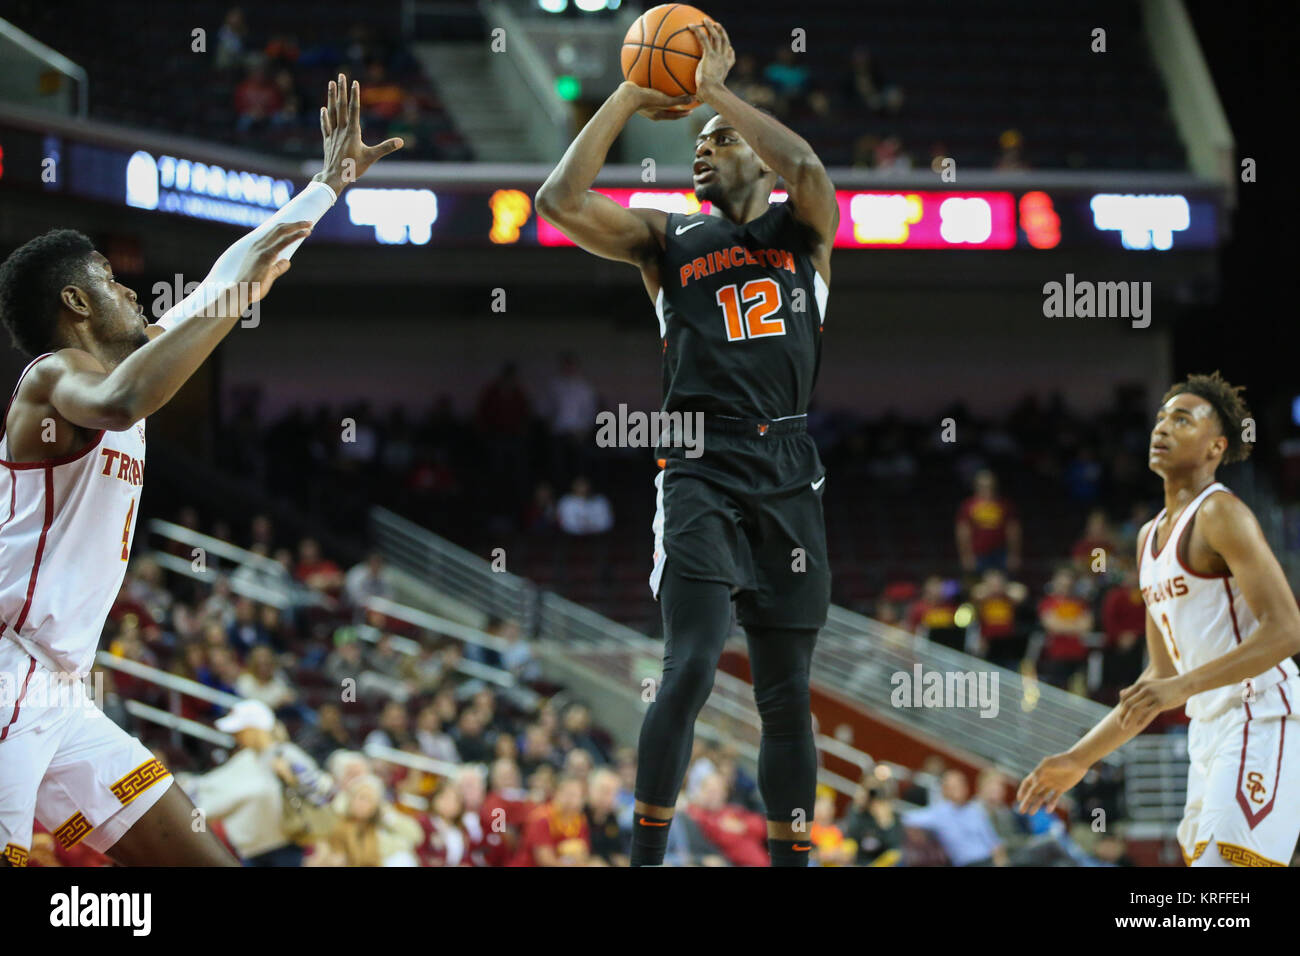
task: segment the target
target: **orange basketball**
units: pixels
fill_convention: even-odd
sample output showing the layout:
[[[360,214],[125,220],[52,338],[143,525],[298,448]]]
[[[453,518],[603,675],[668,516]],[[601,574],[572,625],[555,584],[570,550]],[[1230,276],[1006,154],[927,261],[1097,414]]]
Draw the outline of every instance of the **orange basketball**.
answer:
[[[714,21],[700,10],[687,4],[669,3],[655,6],[641,15],[633,24],[626,35],[621,50],[621,64],[624,78],[642,87],[652,88],[671,96],[696,93],[695,73],[703,51],[690,26]]]

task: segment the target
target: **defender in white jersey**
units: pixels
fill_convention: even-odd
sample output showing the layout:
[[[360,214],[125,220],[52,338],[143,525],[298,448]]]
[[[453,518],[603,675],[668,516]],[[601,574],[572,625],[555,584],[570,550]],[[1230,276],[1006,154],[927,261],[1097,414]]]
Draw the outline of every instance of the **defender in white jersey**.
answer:
[[[1141,589],[1145,604],[1149,665],[1135,684],[1121,692],[1118,706],[1069,751],[1046,758],[1021,784],[1019,795],[1022,812],[1055,805],[1095,762],[1143,730],[1158,713],[1185,704],[1190,761],[1186,805],[1177,837],[1189,866],[1289,866],[1300,834],[1300,682],[1294,657],[1300,650],[1300,617],[1295,598],[1250,509],[1214,477],[1219,464],[1246,459],[1252,447],[1241,438],[1249,413],[1239,392],[1217,374],[1193,375],[1167,392],[1151,435],[1149,466],[1164,479],[1165,508],[1142,528],[1137,542]]]
[[[37,357],[23,370],[0,425],[0,865],[25,865],[35,817],[66,847],[83,842],[120,863],[158,865],[239,865],[212,833],[192,831],[193,805],[150,751],[103,715],[84,689],[106,616],[121,586],[137,521],[145,463],[145,419],[170,399],[246,312],[289,267],[289,257],[344,188],[379,158],[402,146],[396,138],[372,147],[360,142],[358,84],[347,90],[341,74],[320,114],[326,152],[324,171],[276,214],[224,252],[201,287],[150,327],[134,292],[115,280],[110,263],[81,232],[54,230],[19,247],[0,267],[0,316],[20,349]]]

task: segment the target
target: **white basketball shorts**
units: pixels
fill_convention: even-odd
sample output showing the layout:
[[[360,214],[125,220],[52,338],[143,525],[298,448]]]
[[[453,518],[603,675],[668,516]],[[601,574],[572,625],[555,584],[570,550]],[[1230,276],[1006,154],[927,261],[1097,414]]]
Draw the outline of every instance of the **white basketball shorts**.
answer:
[[[1177,835],[1186,862],[1191,866],[1289,866],[1300,832],[1300,712],[1300,679],[1292,678],[1260,692],[1253,701],[1237,705],[1206,721],[1193,720],[1189,728],[1188,747],[1190,761],[1186,807]]]
[[[82,681],[61,677],[35,660],[11,639],[0,637],[0,851],[11,865],[26,865],[35,817],[67,848],[83,841],[98,852],[106,852],[161,797],[173,781],[169,771],[142,744],[119,727],[95,704]]]

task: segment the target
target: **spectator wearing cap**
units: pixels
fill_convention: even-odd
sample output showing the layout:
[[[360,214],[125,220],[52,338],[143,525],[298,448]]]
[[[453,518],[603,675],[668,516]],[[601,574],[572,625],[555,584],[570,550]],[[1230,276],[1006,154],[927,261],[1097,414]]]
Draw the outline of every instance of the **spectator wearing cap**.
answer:
[[[282,825],[285,786],[307,786],[322,790],[328,783],[309,756],[291,743],[275,741],[275,715],[265,703],[257,700],[242,700],[215,724],[218,730],[234,736],[237,749],[223,765],[192,780],[190,797],[206,818],[221,820],[228,838],[248,867],[301,867],[304,851],[287,836]]]

